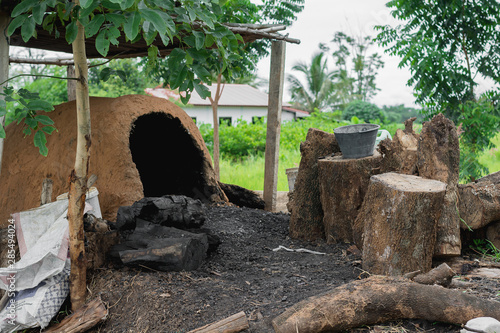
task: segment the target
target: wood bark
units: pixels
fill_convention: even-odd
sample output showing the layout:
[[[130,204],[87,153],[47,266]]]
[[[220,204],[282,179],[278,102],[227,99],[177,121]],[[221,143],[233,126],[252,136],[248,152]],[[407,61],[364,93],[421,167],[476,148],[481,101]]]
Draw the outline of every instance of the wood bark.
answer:
[[[433,252],[436,239],[437,222],[440,216],[446,188],[445,183],[415,176],[392,173],[372,176],[365,198],[356,221],[357,226],[363,225],[363,256],[363,269],[373,274],[392,275],[399,275],[418,270],[425,273],[431,269]]]
[[[67,83],[67,97],[68,101],[72,101],[76,99],[76,84],[74,80],[68,80]],[[75,69],[73,64],[67,66],[67,78],[71,78],[75,77]]]
[[[263,196],[265,203],[265,209],[271,212],[276,211],[278,174],[280,133],[281,129],[282,101],[283,93],[286,49],[286,42],[282,41],[273,41],[271,48],[271,64],[269,86],[267,123],[266,132],[265,166]]]
[[[470,228],[475,230],[485,226],[494,221],[500,221],[500,180],[495,183],[488,181],[482,181],[475,183],[462,184],[458,185],[459,198],[458,207],[460,217],[463,221],[460,225],[461,229],[466,229]]]
[[[417,151],[419,135],[414,132],[413,127],[413,121],[417,119],[414,117],[405,121],[405,130],[397,130],[392,140],[386,139],[382,141],[379,145],[378,151],[383,155],[383,159],[380,173],[394,172],[413,175],[416,175],[417,171]]]
[[[361,234],[363,230],[358,230],[354,228],[354,224],[369,184],[371,176],[379,173],[382,160],[381,154],[375,151],[374,155],[358,159],[345,159],[341,156],[331,156],[318,160],[318,169],[320,196],[322,207],[324,214],[323,221],[327,243],[352,242],[354,238],[361,239]]]
[[[273,320],[273,326],[276,333],[298,333],[340,332],[364,325],[369,325],[401,319],[420,319],[458,324],[465,324],[468,320],[478,317],[489,317],[500,318],[500,302],[482,299],[456,290],[450,290],[440,286],[419,284],[403,278],[391,277],[373,276],[366,279],[356,281],[340,286],[321,296],[315,296],[298,303]]]
[[[219,168],[220,160],[220,156],[219,133],[218,107],[219,100],[222,93],[224,87],[221,88],[222,73],[219,73],[217,77],[217,86],[214,98],[211,95],[209,98],[211,104],[213,115],[213,130],[214,128],[213,137],[214,142],[213,151],[213,159],[215,175],[217,181],[220,181],[220,166]]]
[[[460,223],[457,206],[458,196],[459,166],[460,158],[459,141],[456,127],[452,121],[444,117],[444,114],[438,114],[432,118],[431,122],[425,122],[420,135],[418,145],[418,158],[417,165],[419,176],[444,182],[447,186],[441,215],[438,225],[437,241],[434,255],[437,257],[450,256],[456,256],[461,254]]]
[[[76,333],[85,332],[107,318],[108,310],[100,298],[96,298],[78,309],[78,310],[71,315],[65,318],[59,323],[48,328],[44,333]]]
[[[88,79],[88,70],[85,46],[85,31],[83,25],[77,20],[77,26],[78,30],[76,38],[72,45],[76,77],[78,78],[76,86],[77,126],[77,145],[74,169],[70,176],[69,203],[68,214],[70,241],[70,256],[71,262],[70,285],[70,295],[73,312],[84,305],[86,296],[86,262],[84,244],[83,217],[85,202],[86,188],[88,173],[91,139],[90,105],[89,102]],[[79,1],[77,0],[75,5],[79,5]]]
[[[309,240],[314,240],[324,238],[323,211],[321,204],[320,197],[318,170],[318,158],[324,156],[341,151],[339,147],[334,134],[325,132],[314,128],[310,128],[305,141],[300,145],[301,159],[299,169],[295,184],[293,198],[293,206],[291,215],[289,228],[291,237]]]
[[[215,323],[210,324],[188,332],[189,333],[213,333],[217,332],[230,333],[237,333],[249,328],[249,324],[245,313],[242,311],[238,313]]]

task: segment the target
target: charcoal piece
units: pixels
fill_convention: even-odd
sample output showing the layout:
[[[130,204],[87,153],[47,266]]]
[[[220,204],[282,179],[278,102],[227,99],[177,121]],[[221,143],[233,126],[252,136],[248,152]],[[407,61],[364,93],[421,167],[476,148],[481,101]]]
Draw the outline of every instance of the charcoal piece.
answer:
[[[265,203],[263,199],[255,192],[239,186],[238,185],[226,184],[219,182],[219,185],[226,195],[229,201],[234,204],[240,207],[245,207],[259,209],[265,209]]]

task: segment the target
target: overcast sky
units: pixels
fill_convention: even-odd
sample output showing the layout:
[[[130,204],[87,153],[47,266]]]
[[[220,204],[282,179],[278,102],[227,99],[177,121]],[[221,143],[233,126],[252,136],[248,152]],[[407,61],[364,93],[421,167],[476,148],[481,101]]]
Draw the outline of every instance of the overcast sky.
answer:
[[[288,33],[290,37],[302,40],[299,45],[287,43],[285,73],[294,73],[290,70],[297,61],[304,61],[309,64],[313,54],[319,50],[318,43],[327,43],[331,41],[336,31],[342,31],[349,35],[375,36],[377,32],[373,29],[375,25],[395,24],[398,22],[390,15],[390,11],[385,5],[389,0],[306,0],[304,10],[299,14],[297,19],[292,26],[282,33]],[[382,48],[375,47],[370,53],[377,52],[382,55],[385,64],[384,68],[380,69],[377,78],[377,87],[381,89],[371,101],[379,106],[403,104],[407,106],[414,106],[415,99],[411,88],[405,85],[410,76],[408,69],[398,69],[399,58],[387,55]],[[269,79],[270,63],[270,57],[260,61],[258,65],[258,76]],[[285,80],[285,102],[289,99],[288,87]],[[329,57],[329,70],[333,69],[333,58]],[[260,0],[254,0],[257,4]]]

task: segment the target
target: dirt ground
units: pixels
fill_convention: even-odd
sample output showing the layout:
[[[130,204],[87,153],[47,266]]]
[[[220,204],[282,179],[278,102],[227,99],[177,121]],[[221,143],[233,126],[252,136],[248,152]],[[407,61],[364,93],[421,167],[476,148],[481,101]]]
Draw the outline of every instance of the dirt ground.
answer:
[[[223,240],[217,251],[211,254],[198,270],[190,272],[159,272],[148,269],[140,270],[106,268],[95,272],[89,276],[89,286],[92,297],[100,295],[109,307],[109,318],[90,332],[187,332],[207,324],[218,321],[241,311],[245,312],[250,321],[250,328],[244,332],[272,333],[271,320],[296,302],[357,279],[367,277],[361,266],[360,256],[350,252],[346,244],[330,245],[323,242],[311,243],[290,239],[288,235],[289,214],[271,213],[254,209],[231,207],[208,207],[205,227],[211,229]],[[355,332],[458,332],[460,328],[454,325],[413,320],[389,323],[356,329]],[[475,286],[465,291],[486,298],[497,298],[500,284],[496,278],[470,277]],[[276,250],[280,245],[293,249],[303,248],[324,253],[323,255]]]

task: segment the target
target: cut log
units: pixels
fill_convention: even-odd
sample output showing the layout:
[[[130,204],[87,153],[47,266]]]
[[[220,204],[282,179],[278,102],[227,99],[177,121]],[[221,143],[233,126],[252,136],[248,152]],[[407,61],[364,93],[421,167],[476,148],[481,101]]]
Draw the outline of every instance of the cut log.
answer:
[[[108,314],[108,311],[100,298],[97,298],[84,305],[71,315],[65,318],[59,323],[43,331],[45,333],[76,333],[85,332],[99,323],[105,320]]]
[[[450,285],[452,281],[453,276],[456,275],[455,271],[449,267],[446,263],[442,263],[442,264],[428,272],[423,274],[419,274],[415,276],[412,280],[417,283],[430,285],[437,284],[445,287]]]
[[[167,195],[160,197],[146,197],[136,202],[131,206],[124,206],[119,208],[117,216],[116,226],[119,231],[128,230],[133,230],[135,227],[135,220],[138,218],[161,225],[181,229],[186,229],[200,227],[204,223],[206,216],[205,207],[200,200],[193,199],[182,195]]]
[[[461,184],[458,187],[460,200],[458,206],[460,217],[463,221],[460,226],[464,229],[470,228],[475,230],[485,226],[494,221],[500,221],[500,181],[494,183],[486,180],[475,183]]]
[[[230,333],[237,333],[249,328],[249,324],[245,313],[242,311],[238,313],[215,323],[210,324],[188,332],[189,333],[213,333],[217,332]]]
[[[436,238],[437,222],[440,216],[442,206],[446,188],[445,183],[415,176],[392,173],[372,176],[365,198],[355,223],[357,229],[363,227],[363,268],[373,274],[394,275],[399,275],[418,270],[425,272],[430,271],[432,264],[432,258]]]
[[[298,173],[295,184],[293,198],[293,206],[290,221],[289,231],[291,237],[313,241],[317,239],[324,238],[323,215],[323,211],[321,206],[318,173],[318,158],[324,156],[341,151],[339,147],[334,134],[311,128],[310,127],[305,142],[300,144],[301,158]]]
[[[115,261],[127,266],[137,268],[149,268],[154,270],[167,271],[172,271],[193,270],[198,268],[205,258],[208,248],[208,242],[206,234],[196,234],[183,230],[158,225],[137,218],[137,226],[135,230],[123,243],[113,246],[110,254]]]
[[[444,182],[447,186],[444,202],[440,219],[438,223],[438,228],[436,245],[434,255],[437,257],[457,256],[461,254],[460,221],[457,208],[458,196],[459,166],[460,158],[459,141],[456,127],[452,121],[444,117],[444,114],[438,114],[429,122],[424,122],[418,143],[418,156],[417,167],[419,176]]]
[[[384,158],[381,165],[381,169],[380,173],[394,172],[415,175],[417,172],[417,155],[418,139],[419,135],[414,132],[413,127],[413,121],[417,119],[414,117],[405,121],[405,130],[397,130],[392,140],[388,139],[383,140],[379,145],[378,150],[383,156]]]
[[[323,222],[325,230],[325,235],[328,243],[349,242],[353,242],[353,237],[361,238],[362,230],[353,230],[354,222],[357,216],[369,184],[371,176],[379,173],[382,156],[376,151],[374,155],[358,159],[345,159],[340,156],[331,156],[318,160],[318,167],[320,194],[322,208],[324,213]]]
[[[465,324],[468,320],[478,317],[487,317],[500,318],[500,302],[482,299],[456,290],[450,290],[440,286],[419,284],[403,278],[374,276],[366,279],[349,283],[336,288],[327,293],[320,296],[315,296],[298,303],[273,320],[273,326],[276,333],[298,333],[341,332],[357,327],[401,319],[420,319],[458,324]]]

